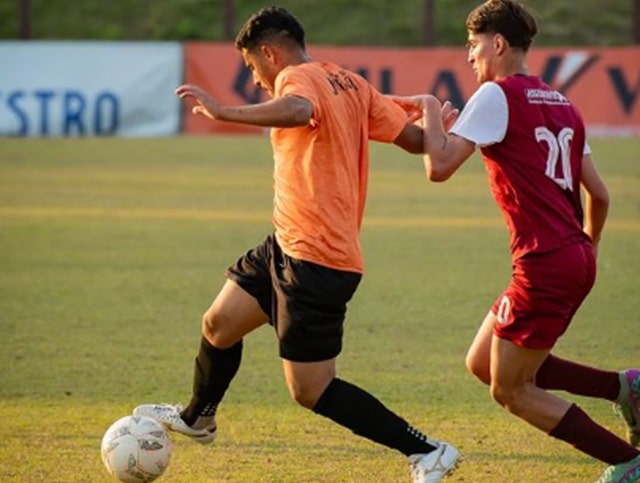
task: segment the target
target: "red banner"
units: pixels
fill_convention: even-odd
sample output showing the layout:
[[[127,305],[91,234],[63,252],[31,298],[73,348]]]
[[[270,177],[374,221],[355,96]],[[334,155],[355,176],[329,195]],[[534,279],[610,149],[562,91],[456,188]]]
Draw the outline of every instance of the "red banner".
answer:
[[[529,55],[529,71],[539,76],[574,102],[581,112],[591,135],[602,136],[640,136],[640,46],[612,48],[536,48]],[[403,95],[425,93],[432,93],[442,100],[450,100],[460,108],[477,88],[475,77],[466,60],[468,51],[462,48],[384,48],[311,46],[308,50],[313,60],[328,60],[360,73],[382,92]],[[186,43],[185,48],[185,82],[197,84],[209,91],[222,103],[235,105],[266,100],[265,94],[253,85],[252,77],[232,44]],[[184,132],[190,134],[221,133],[262,133],[261,128],[213,121],[192,114],[185,108]]]

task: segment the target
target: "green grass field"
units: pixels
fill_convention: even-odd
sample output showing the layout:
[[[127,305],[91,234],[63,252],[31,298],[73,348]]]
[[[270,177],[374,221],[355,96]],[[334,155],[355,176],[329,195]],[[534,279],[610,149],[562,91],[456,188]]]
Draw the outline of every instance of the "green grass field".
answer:
[[[105,482],[110,480],[99,458],[100,439],[108,426],[141,402],[187,402],[199,334],[200,317],[223,282],[225,268],[247,249],[260,242],[270,230],[271,162],[267,138],[177,138],[173,139],[2,140],[0,148],[0,406],[0,482]],[[455,442],[466,457],[452,481],[479,483],[588,482],[596,480],[604,466],[508,415],[490,400],[487,389],[465,372],[464,355],[480,321],[509,278],[508,237],[489,194],[482,165],[476,157],[447,184],[429,184],[424,176],[420,159],[388,146],[373,146],[370,198],[362,234],[368,271],[349,311],[344,352],[339,360],[340,376],[375,393],[381,400],[431,436]],[[407,462],[399,454],[359,438],[290,402],[281,372],[274,335],[267,326],[246,338],[243,364],[220,409],[218,440],[206,448],[175,435],[173,459],[162,481],[185,482],[408,482]],[[595,156],[612,194],[612,213],[600,248],[598,283],[555,353],[615,370],[640,364],[640,257],[640,142],[636,140],[591,140]],[[622,428],[606,402],[573,398],[603,424],[621,434]]]

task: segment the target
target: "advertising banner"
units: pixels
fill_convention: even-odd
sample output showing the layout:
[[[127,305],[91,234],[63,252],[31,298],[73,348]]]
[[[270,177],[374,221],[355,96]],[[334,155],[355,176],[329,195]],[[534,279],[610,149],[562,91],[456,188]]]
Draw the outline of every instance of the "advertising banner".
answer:
[[[180,126],[180,102],[173,91],[182,81],[183,61],[181,44],[165,42],[0,42],[0,136],[162,136],[178,134]]]
[[[640,46],[610,48],[535,48],[529,55],[529,73],[541,76],[547,83],[561,92],[578,106],[591,136],[640,136]],[[379,48],[310,46],[308,50],[313,59],[331,61],[360,73],[382,92],[403,95],[430,93],[443,100],[449,100],[461,108],[477,87],[475,77],[467,61],[467,51],[463,48]],[[266,99],[265,94],[253,85],[251,74],[245,67],[239,54],[231,44],[187,43],[185,47],[185,81],[199,85],[213,93],[220,102],[231,104],[251,103]],[[212,121],[190,114],[189,107],[185,105],[184,132],[189,134],[222,133],[261,133],[261,128]]]

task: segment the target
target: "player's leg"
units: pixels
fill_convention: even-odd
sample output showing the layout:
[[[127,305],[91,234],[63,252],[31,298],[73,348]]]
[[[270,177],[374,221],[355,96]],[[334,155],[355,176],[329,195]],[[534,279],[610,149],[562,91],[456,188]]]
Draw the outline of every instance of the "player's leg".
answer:
[[[182,419],[190,426],[202,426],[213,420],[218,406],[224,395],[231,381],[235,377],[240,365],[242,354],[242,341],[244,336],[268,322],[268,318],[260,306],[257,300],[233,280],[228,279],[210,307],[204,314],[202,324],[202,336],[199,351],[195,361],[192,398],[181,413]]]
[[[335,376],[335,359],[315,362],[297,362],[283,359],[284,373],[292,398],[301,405],[316,412],[351,430],[356,434],[399,451],[407,456],[418,453],[428,453],[435,450],[440,444],[436,441],[432,441],[386,407],[376,398],[366,391]]]
[[[448,444],[431,440],[389,409],[371,394],[355,385],[336,377],[336,357],[341,352],[343,327],[347,304],[359,284],[360,274],[339,271],[283,256],[274,266],[282,268],[274,276],[276,302],[274,323],[280,342],[280,349],[285,377],[292,398],[301,405],[351,430],[356,434],[399,451],[411,459],[415,482],[437,482],[456,465],[458,457],[457,449]]]
[[[283,359],[284,373],[292,398],[301,405],[321,415],[350,430],[355,434],[398,451],[408,457],[411,465],[413,481],[417,483],[437,483],[455,468],[459,456],[456,448],[447,443],[430,439],[387,407],[370,393],[355,385],[336,377],[335,364],[336,358],[314,362],[297,362]]]
[[[568,402],[536,386],[532,381],[533,376],[547,355],[548,350],[525,349],[508,340],[494,336],[491,358],[491,392],[494,399],[507,410],[539,429],[574,446],[579,450],[599,460],[612,465],[625,464],[638,456],[638,451],[627,443],[596,423],[576,405]]]
[[[549,390],[562,390],[579,395],[607,399],[614,402],[620,400],[629,400],[628,395],[634,396],[633,386],[634,376],[632,369],[621,373],[603,370],[583,365],[549,354],[536,373],[535,382],[538,387]],[[493,329],[496,322],[496,315],[490,311],[482,323],[467,353],[466,362],[467,369],[481,381],[486,384],[490,384],[490,357]],[[628,373],[630,382],[625,381]],[[634,385],[640,386],[640,381]]]
[[[544,389],[555,390],[562,390],[574,394],[591,397],[606,399],[613,402],[617,400],[621,388],[619,372],[607,371],[580,364],[549,354],[537,372],[535,377],[536,385]]]
[[[506,339],[499,338],[494,335],[492,343],[491,360],[491,394],[494,400],[510,412],[543,431],[550,432],[557,424],[568,409],[571,404],[535,386],[532,382],[533,376],[548,354],[548,350],[536,350],[523,348]]]
[[[314,362],[297,362],[284,359],[282,361],[285,379],[291,398],[300,405],[308,409],[313,409],[319,399],[326,389],[336,376],[336,358],[327,360]]]
[[[636,447],[640,446],[640,369],[630,369],[620,372],[608,371],[580,364],[549,355],[538,371],[535,377],[536,385],[545,389],[562,390],[578,395],[608,400],[614,402],[614,410],[621,416],[625,423],[628,441]]]
[[[638,434],[636,439],[640,440],[640,370],[634,369],[618,372],[604,370],[584,365],[549,354],[536,373],[535,382],[538,387],[548,390],[561,390],[583,396],[606,399],[615,403],[624,410],[625,418],[633,424],[638,421]],[[467,353],[466,362],[467,369],[483,383],[490,384],[490,360],[491,342],[493,335],[493,328],[496,322],[496,315],[489,311],[480,327]]]
[[[634,446],[638,447],[640,443],[640,369],[631,369],[620,372],[607,371],[583,365],[554,356],[549,354],[535,374],[535,385],[546,390],[561,390],[584,396],[606,399],[614,402],[614,408],[624,421],[626,426],[627,440]],[[489,312],[477,333],[468,351],[466,359],[466,365],[469,371],[485,384],[490,384],[490,360],[491,342],[493,335],[493,327],[496,322],[496,315]]]
[[[190,437],[199,443],[206,444],[214,440],[217,427],[215,420],[217,408],[240,365],[242,353],[242,337],[269,320],[255,299],[245,291],[234,280],[227,280],[216,298],[203,317],[201,342],[194,366],[192,396],[187,406],[164,404],[144,404],[134,408],[134,414],[152,417],[161,422],[170,429]]]
[[[549,354],[535,374],[535,384],[539,387],[546,390],[561,390],[578,395],[604,399],[614,402],[614,408],[624,421],[626,426],[627,440],[636,447],[640,447],[640,369],[630,369],[620,372],[608,371],[584,365]],[[489,372],[491,342],[496,316],[490,312],[484,320],[469,349],[466,358],[466,365],[469,371],[485,384],[490,384],[490,370]]]
[[[483,383],[489,385],[490,383],[490,362],[491,346],[493,335],[493,328],[496,322],[496,316],[490,311],[485,318],[480,327],[467,353],[465,362],[467,369]]]
[[[524,257],[515,263],[512,282],[491,309],[496,316],[491,356],[491,389],[494,399],[511,412],[554,437],[567,442],[588,455],[612,465],[619,465],[630,461],[639,454],[635,448],[597,424],[577,406],[565,401],[535,385],[534,377],[558,339],[566,330],[573,316],[592,286],[595,273],[593,256],[588,246],[577,244],[559,249],[554,252],[529,258]]]
[[[614,402],[614,407],[626,422],[628,442],[636,446],[640,445],[640,369],[634,369],[618,372],[604,370],[580,364],[549,355],[539,369],[535,377],[536,385],[545,389],[557,389],[583,396],[605,399]],[[574,300],[571,310],[566,315],[567,325],[588,293],[595,279],[596,263],[594,254],[590,245],[578,244],[563,249],[552,266],[559,266],[564,273],[584,273],[581,280],[577,280],[566,285],[571,288],[564,293],[563,300]],[[540,283],[551,280],[562,280],[561,274],[550,274],[540,279]]]
[[[270,259],[271,237],[268,237],[263,244],[249,251],[227,270],[228,279],[202,319],[202,335],[199,349],[195,362],[192,395],[189,403],[184,409],[181,405],[159,404],[144,404],[134,409],[134,414],[150,416],[161,422],[170,429],[182,433],[203,444],[212,442],[215,437],[216,427],[215,416],[217,408],[240,365],[242,354],[242,339],[247,333],[268,322],[271,303]]]

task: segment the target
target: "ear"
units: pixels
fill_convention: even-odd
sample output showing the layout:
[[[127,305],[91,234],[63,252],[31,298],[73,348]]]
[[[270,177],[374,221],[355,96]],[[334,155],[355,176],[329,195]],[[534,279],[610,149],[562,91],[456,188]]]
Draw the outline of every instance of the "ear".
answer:
[[[270,44],[263,44],[259,46],[260,52],[264,59],[273,64],[276,62],[277,55],[276,54],[276,49]]]
[[[493,45],[495,52],[499,55],[503,54],[505,51],[509,46],[509,44],[506,38],[501,34],[495,34],[493,38]]]

